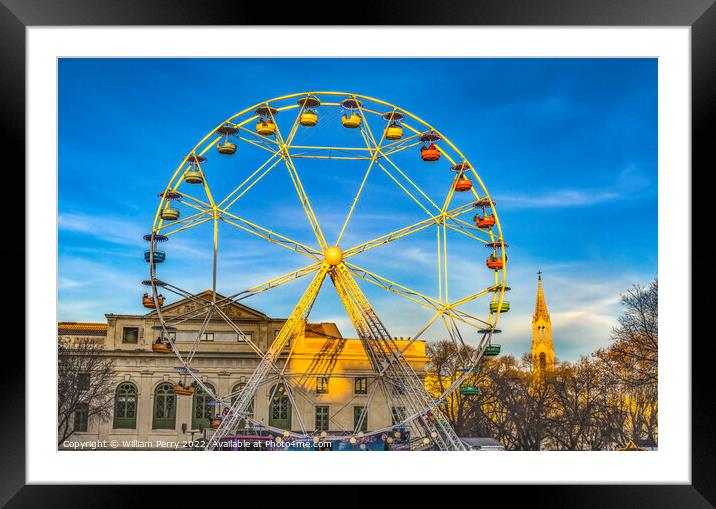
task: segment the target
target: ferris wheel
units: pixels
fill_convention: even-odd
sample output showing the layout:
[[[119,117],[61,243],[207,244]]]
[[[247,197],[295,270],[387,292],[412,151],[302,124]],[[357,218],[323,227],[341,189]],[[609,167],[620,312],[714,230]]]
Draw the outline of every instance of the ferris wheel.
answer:
[[[143,298],[144,307],[156,309],[159,325],[153,351],[177,355],[182,381],[174,386],[176,394],[191,394],[197,386],[225,410],[211,422],[215,439],[233,435],[241,423],[259,424],[279,437],[317,440],[319,433],[301,419],[300,430],[266,426],[248,411],[260,387],[278,382],[292,404],[313,396],[307,384],[325,369],[319,362],[303,364],[299,372],[291,368],[292,339],[304,332],[321,287],[331,285],[369,360],[371,385],[364,414],[373,402],[404,409],[389,425],[366,431],[361,413],[354,428],[336,438],[350,437],[351,443],[371,435],[408,427],[418,444],[442,450],[466,449],[444,416],[442,405],[452,393],[475,394],[479,389],[467,384],[484,356],[498,355],[501,347],[493,342],[500,315],[510,309],[505,297],[507,249],[496,207],[475,168],[443,132],[400,107],[372,97],[342,92],[307,92],[273,98],[244,109],[218,124],[183,157],[159,198],[145,256],[151,277],[142,283],[152,289]],[[242,389],[230,394],[216,394],[191,365],[211,319],[223,320],[258,357],[259,363]],[[303,264],[281,275],[239,289],[221,279],[222,246],[228,234],[262,239],[268,249],[287,250]],[[276,292],[300,279],[307,283],[289,316],[266,349],[244,333],[227,312],[230,305],[269,292]],[[428,332],[454,341],[458,347],[470,344],[475,354],[461,360],[460,374],[438,394],[430,393],[405,356],[409,346]],[[432,244],[430,290],[412,288],[412,280],[395,282],[391,274],[365,268],[360,259],[398,243],[403,254],[417,241]],[[185,289],[181,274],[168,278],[159,275],[171,261],[171,241],[201,229],[205,230],[206,282],[212,291],[204,295]],[[331,176],[353,191],[330,208],[340,219],[333,227],[335,235],[327,235],[304,184],[318,176]],[[370,304],[367,289],[422,311],[426,323],[414,323],[415,333],[401,342],[390,333],[393,303],[383,310]],[[369,238],[358,240],[351,233],[351,223],[362,213],[375,213],[400,199],[418,215],[410,222],[372,220]],[[305,225],[308,240],[295,238],[287,231],[285,219],[266,224],[273,215],[262,208],[257,219],[247,219],[249,207],[263,207],[266,203],[295,204],[302,217],[293,217],[289,223]],[[180,352],[175,341],[177,327],[192,319],[202,323],[189,348]],[[189,311],[169,316],[164,312],[166,292],[195,303]],[[451,271],[461,272],[462,294],[453,299]],[[249,198],[259,185],[271,181],[271,195]],[[452,250],[459,247],[472,264],[455,265]],[[331,187],[322,184],[321,198],[331,200]],[[232,290],[225,297],[217,293],[217,283]],[[383,180],[378,189],[373,183],[379,174]],[[216,441],[209,441],[208,449],[216,448]],[[388,189],[385,196],[370,196]],[[331,439],[324,430],[319,437]]]

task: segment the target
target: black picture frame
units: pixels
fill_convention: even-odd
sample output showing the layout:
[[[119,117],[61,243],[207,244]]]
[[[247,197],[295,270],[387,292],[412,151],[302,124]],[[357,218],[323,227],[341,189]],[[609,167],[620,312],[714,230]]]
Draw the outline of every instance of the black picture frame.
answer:
[[[697,177],[712,171],[710,160],[713,141],[709,129],[716,119],[716,10],[713,0],[496,0],[463,0],[436,4],[424,0],[369,2],[363,4],[319,2],[311,4],[312,15],[307,18],[305,4],[271,4],[260,2],[237,2],[207,6],[205,2],[185,0],[0,0],[0,101],[2,133],[0,141],[6,164],[17,178],[25,164],[25,29],[30,26],[155,25],[286,25],[304,22],[308,24],[411,25],[683,26],[691,27],[692,59],[692,173],[684,168],[684,178],[692,178],[692,235],[708,233],[709,185],[693,185]],[[517,486],[508,488],[510,504],[528,503],[532,506],[598,508],[619,507],[716,507],[716,427],[711,374],[715,350],[709,333],[696,334],[685,322],[683,338],[661,338],[691,346],[692,362],[692,483],[688,485],[651,485]],[[2,447],[0,451],[0,503],[8,507],[127,506],[129,500],[137,501],[147,487],[107,486],[51,486],[25,485],[25,422],[20,413],[2,419]],[[4,342],[3,408],[23,409],[25,402],[25,351],[23,343],[6,335]],[[700,267],[698,283],[692,282],[692,307],[679,310],[683,317],[701,318],[708,315],[710,300],[705,292],[715,284],[714,270],[708,270],[716,257],[709,241],[695,242],[691,250],[692,267]],[[24,224],[16,220],[4,229],[5,237],[0,253],[19,283],[18,260],[24,260]],[[166,504],[172,496],[186,497],[186,490],[163,491]],[[11,299],[16,307],[25,303],[16,290]],[[685,204],[674,204],[685,218],[689,212]],[[422,504],[428,503],[430,492],[421,489]],[[685,257],[684,277],[691,278]],[[321,18],[319,12],[331,13],[331,19]],[[55,338],[42,338],[49,348]],[[23,200],[24,193],[15,193],[15,199]]]

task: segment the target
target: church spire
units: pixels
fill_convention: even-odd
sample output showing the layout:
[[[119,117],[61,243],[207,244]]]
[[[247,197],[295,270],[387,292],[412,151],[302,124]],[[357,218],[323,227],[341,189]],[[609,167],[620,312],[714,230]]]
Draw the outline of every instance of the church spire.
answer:
[[[542,272],[538,270],[537,292],[535,310],[532,321],[533,337],[531,350],[532,362],[532,369],[533,373],[541,375],[554,369],[554,349],[551,336],[551,321],[547,307],[542,284]]]
[[[537,274],[538,276],[538,284],[536,302],[535,307],[535,311],[533,317],[533,323],[541,318],[543,318],[545,322],[550,323],[550,318],[543,290],[541,276],[543,271],[539,270]]]

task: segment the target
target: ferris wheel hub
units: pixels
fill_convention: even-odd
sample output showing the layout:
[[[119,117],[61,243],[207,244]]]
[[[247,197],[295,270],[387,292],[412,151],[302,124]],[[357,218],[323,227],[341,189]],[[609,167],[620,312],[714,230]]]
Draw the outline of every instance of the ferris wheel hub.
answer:
[[[324,254],[324,258],[327,263],[332,266],[338,265],[343,259],[343,253],[341,249],[336,246],[330,246],[325,250]]]

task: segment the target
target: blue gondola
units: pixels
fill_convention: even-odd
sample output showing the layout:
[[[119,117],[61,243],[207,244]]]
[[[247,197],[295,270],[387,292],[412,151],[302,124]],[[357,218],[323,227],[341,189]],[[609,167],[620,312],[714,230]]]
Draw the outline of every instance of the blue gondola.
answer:
[[[474,368],[459,368],[456,370],[460,373],[476,373],[480,372],[480,368],[476,367],[472,367]]]
[[[153,259],[154,263],[161,263],[165,261],[166,255],[165,251],[159,251],[157,250],[153,252]],[[144,251],[144,257],[145,261],[149,262],[151,261],[152,251]]]

